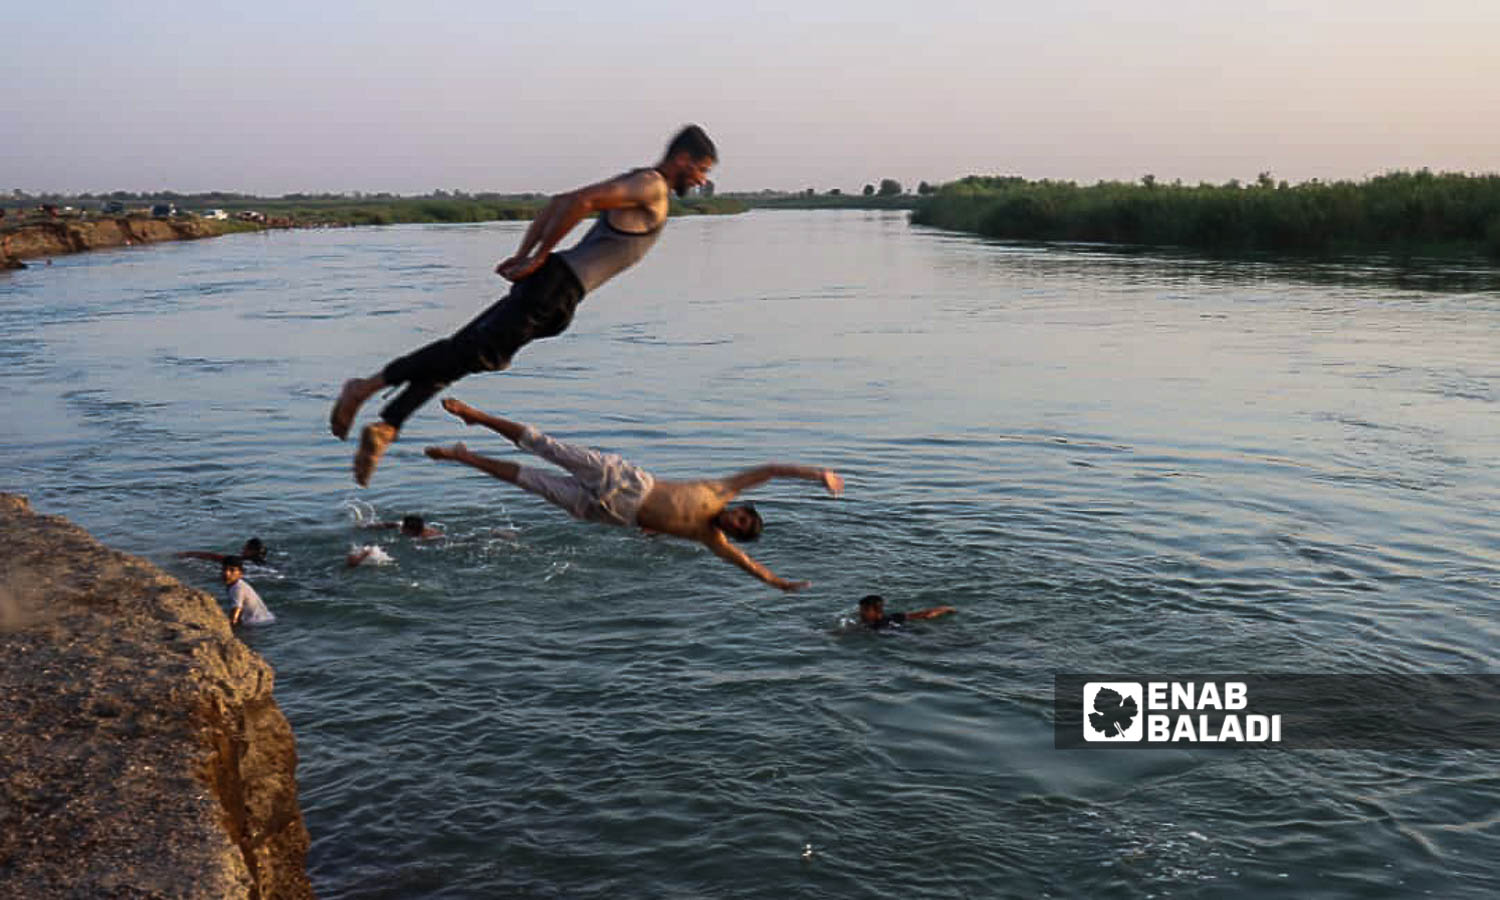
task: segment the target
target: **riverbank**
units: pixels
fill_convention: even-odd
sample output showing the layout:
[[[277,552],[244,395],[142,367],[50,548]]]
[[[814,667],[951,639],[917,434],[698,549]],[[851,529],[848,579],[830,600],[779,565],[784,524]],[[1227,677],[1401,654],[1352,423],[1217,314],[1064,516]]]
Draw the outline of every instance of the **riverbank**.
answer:
[[[1196,185],[1162,184],[1148,176],[1137,184],[1102,182],[1091,186],[1008,177],[971,177],[947,184],[915,207],[912,223],[1006,239],[1173,246],[1220,252],[1270,252],[1290,254],[1373,253],[1416,256],[1500,258],[1500,175],[1434,174],[1425,170],[1416,173],[1396,172],[1362,181],[1312,182],[1290,185],[1264,175],[1253,184]]]
[[[165,241],[202,239],[235,232],[261,230],[267,227],[291,227],[291,222],[267,224],[195,217],[149,218],[134,216],[101,218],[58,218],[23,222],[0,229],[0,268],[24,267],[24,260],[46,258],[74,253]]]
[[[77,215],[42,218],[37,216],[11,224],[0,223],[0,268],[25,268],[25,260],[172,240],[189,240],[271,228],[315,228],[402,224],[449,224],[532,219],[547,201],[547,196],[449,196],[440,197],[373,199],[295,196],[273,200],[254,198],[226,204],[221,208],[236,215],[226,220],[188,214],[168,217],[127,216],[87,217]],[[670,215],[731,215],[751,208],[738,198],[692,197],[672,200]]]
[[[109,549],[63,518],[34,514],[24,497],[0,493],[0,760],[0,878],[7,896],[38,898],[65,897],[300,898],[313,896],[305,866],[308,838],[297,799],[295,744],[291,729],[272,696],[273,670],[235,636],[213,596],[186,586],[143,560]]]
[[[274,199],[252,198],[241,201],[225,201],[222,208],[230,212],[245,211],[285,218],[300,227],[330,227],[403,224],[449,224],[528,220],[533,218],[551,198],[542,194],[517,195],[446,193],[419,197],[390,197],[370,196],[355,198],[338,195],[315,196],[295,195]],[[743,202],[728,198],[692,196],[672,199],[670,216],[738,214],[748,208]]]

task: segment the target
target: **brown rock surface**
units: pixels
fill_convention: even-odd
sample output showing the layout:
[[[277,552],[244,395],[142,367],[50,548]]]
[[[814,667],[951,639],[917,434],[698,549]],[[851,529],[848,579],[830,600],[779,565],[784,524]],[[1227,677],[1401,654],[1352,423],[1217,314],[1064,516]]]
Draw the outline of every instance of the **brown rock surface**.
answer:
[[[20,223],[4,229],[4,248],[0,252],[0,257],[17,260],[52,256],[98,249],[171,240],[186,240],[217,236],[231,229],[229,225],[215,220],[193,218],[161,219],[122,216],[114,218],[76,219],[61,219]]]
[[[234,635],[215,598],[181,583],[143,560],[107,548],[61,517],[35,515],[23,497],[0,493],[0,898],[311,898],[305,865],[308,840],[297,799],[295,746],[290,726],[272,698],[272,669]]]

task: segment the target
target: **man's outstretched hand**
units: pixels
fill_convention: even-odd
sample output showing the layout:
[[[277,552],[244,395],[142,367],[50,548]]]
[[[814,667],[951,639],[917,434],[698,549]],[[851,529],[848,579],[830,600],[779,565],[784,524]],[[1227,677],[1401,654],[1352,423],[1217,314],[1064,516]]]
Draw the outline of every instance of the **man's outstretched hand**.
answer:
[[[821,480],[823,484],[834,497],[840,495],[844,487],[844,482],[843,478],[830,469],[824,469],[821,474]]]
[[[779,580],[775,586],[784,591],[789,592],[795,592],[811,586],[812,582],[808,581],[793,581]]]
[[[499,263],[495,271],[500,275],[513,282],[518,281],[528,276],[537,270],[545,260],[545,256],[531,256],[515,255]]]

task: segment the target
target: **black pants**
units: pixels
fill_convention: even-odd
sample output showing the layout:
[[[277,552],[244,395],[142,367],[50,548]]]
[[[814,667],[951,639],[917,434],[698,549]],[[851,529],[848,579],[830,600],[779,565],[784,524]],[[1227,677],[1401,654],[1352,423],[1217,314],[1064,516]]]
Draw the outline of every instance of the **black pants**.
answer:
[[[509,293],[449,338],[441,339],[389,363],[381,374],[387,385],[407,385],[381,412],[381,419],[399,429],[409,416],[448,385],[469,374],[507,369],[513,355],[530,341],[560,335],[568,326],[585,291],[570,268],[558,257],[552,254],[535,273],[514,284]]]

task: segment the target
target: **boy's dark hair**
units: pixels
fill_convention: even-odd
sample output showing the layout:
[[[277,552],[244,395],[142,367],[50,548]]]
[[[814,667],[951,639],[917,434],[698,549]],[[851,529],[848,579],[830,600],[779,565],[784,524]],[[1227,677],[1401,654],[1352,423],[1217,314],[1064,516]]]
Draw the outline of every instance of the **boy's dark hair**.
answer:
[[[226,571],[233,569],[243,570],[244,566],[244,562],[242,557],[235,555],[228,555],[223,558],[221,562],[221,570]]]
[[[685,150],[694,160],[709,159],[717,161],[718,155],[714,144],[701,127],[695,124],[691,124],[684,127],[671,141],[666,149],[665,156],[670,157]]]
[[[246,541],[242,549],[242,555],[247,559],[258,562],[264,561],[267,555],[267,549],[261,539],[257,537],[253,537]]]
[[[752,542],[757,540],[763,531],[763,520],[753,504],[747,502],[735,505],[731,508],[739,509],[748,513],[751,521],[748,526],[741,528],[722,529],[730,537],[739,542]]]
[[[884,598],[880,595],[875,594],[867,595],[860,599],[859,606],[862,609],[878,606],[883,606],[884,602]]]
[[[411,535],[420,535],[425,529],[425,523],[423,517],[416,515],[408,515],[402,518],[400,528],[402,532]]]

